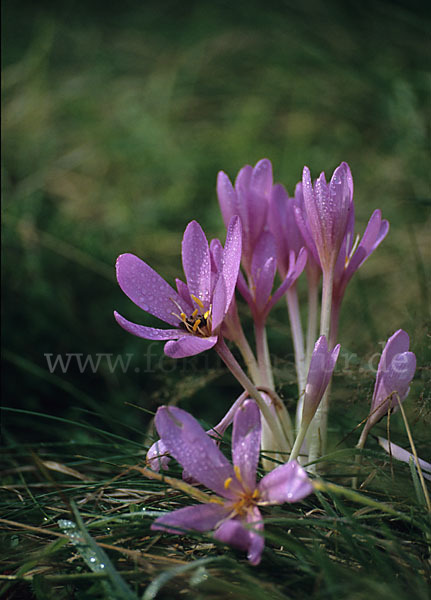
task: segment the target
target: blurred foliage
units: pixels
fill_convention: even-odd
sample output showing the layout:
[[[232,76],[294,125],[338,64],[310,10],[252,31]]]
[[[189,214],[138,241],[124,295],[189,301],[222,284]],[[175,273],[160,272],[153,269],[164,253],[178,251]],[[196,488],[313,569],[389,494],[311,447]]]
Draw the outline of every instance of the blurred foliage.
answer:
[[[343,308],[340,338],[346,353],[354,356],[336,399],[361,406],[349,421],[350,429],[365,416],[374,374],[360,368],[380,348],[379,344],[401,326],[410,333],[420,368],[413,396],[415,418],[430,411],[429,391],[420,398],[427,372],[430,279],[425,266],[430,263],[429,125],[427,121],[430,89],[426,10],[420,4],[399,2],[250,2],[226,3],[164,1],[139,3],[26,2],[22,0],[3,6],[3,282],[4,396],[5,404],[93,423],[110,418],[113,428],[131,425],[144,433],[149,416],[123,404],[130,401],[153,411],[162,403],[174,400],[212,422],[221,416],[239,390],[211,353],[176,363],[164,358],[162,344],[152,344],[124,333],[112,319],[114,309],[145,324],[157,323],[132,305],[115,283],[114,264],[118,254],[131,250],[146,260],[170,282],[181,272],[179,251],[182,233],[189,219],[197,218],[211,237],[224,235],[215,192],[216,173],[222,168],[233,178],[240,167],[266,156],[273,161],[275,177],[292,192],[305,164],[329,174],[342,159],[350,163],[354,176],[358,232],[362,232],[373,209],[379,206],[392,225],[389,237],[352,282]],[[285,307],[280,305],[271,317],[269,333],[278,373],[280,389],[290,404],[295,396],[294,373]],[[4,434],[9,442],[80,437],[83,431],[48,427],[48,422],[6,416]],[[132,355],[128,371],[110,370],[105,357],[94,374],[89,367],[81,373],[73,358],[67,373],[49,373],[45,354]]]
[[[3,4],[3,139],[2,168],[3,204],[3,404],[2,439],[5,446],[2,517],[11,520],[2,542],[5,573],[0,592],[16,598],[82,598],[107,597],[98,573],[87,571],[81,555],[57,532],[56,519],[69,517],[69,500],[76,499],[88,533],[108,552],[119,574],[138,592],[152,585],[159,598],[290,598],[317,597],[355,600],[427,598],[429,565],[423,501],[415,493],[408,465],[392,464],[371,438],[362,466],[366,492],[400,511],[400,520],[337,496],[314,496],[298,507],[276,507],[266,528],[267,546],[259,571],[248,566],[243,556],[201,535],[183,539],[151,534],[152,515],[141,513],[141,507],[163,511],[186,501],[180,494],[123,468],[142,459],[151,415],[161,403],[176,402],[213,426],[240,391],[212,352],[177,362],[163,356],[163,345],[132,337],[115,324],[113,310],[147,325],[158,322],[132,305],[115,283],[115,257],[128,250],[139,255],[171,282],[181,272],[180,243],[187,222],[195,217],[211,237],[225,235],[215,192],[216,175],[221,168],[233,178],[241,166],[267,156],[273,162],[275,178],[292,193],[305,164],[328,175],[343,159],[349,162],[354,176],[357,228],[361,234],[372,211],[379,207],[391,223],[390,235],[351,282],[341,316],[340,339],[343,348],[334,382],[331,450],[350,432],[327,460],[334,481],[349,485],[352,472],[352,447],[357,439],[356,425],[366,416],[374,382],[375,357],[383,342],[400,326],[408,331],[419,365],[406,408],[419,454],[429,460],[429,427],[431,422],[430,347],[429,341],[431,285],[429,129],[429,9],[425,3],[387,0],[226,2],[190,1],[63,2],[8,0]],[[285,307],[282,302],[269,317],[269,336],[278,389],[292,409],[296,394],[294,364]],[[97,368],[79,368],[75,356],[66,370],[49,371],[47,359],[70,353],[101,359]],[[408,447],[400,414],[391,417],[392,440]],[[239,306],[249,333],[252,325],[243,304]],[[118,356],[128,368],[109,368]]]

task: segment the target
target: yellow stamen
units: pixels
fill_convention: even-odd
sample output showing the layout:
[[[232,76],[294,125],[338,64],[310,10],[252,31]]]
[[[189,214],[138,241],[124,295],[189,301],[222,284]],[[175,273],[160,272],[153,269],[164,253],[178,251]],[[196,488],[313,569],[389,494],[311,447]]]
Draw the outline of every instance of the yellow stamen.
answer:
[[[196,317],[198,313],[198,309],[195,309],[192,314],[191,317],[191,318],[195,318]]]
[[[241,475],[239,466],[235,465],[234,464],[234,469],[236,477],[237,477],[238,481],[242,483],[242,477]]]
[[[253,493],[252,496],[253,499],[257,498],[259,494],[259,492],[257,488],[256,488]]]
[[[193,325],[193,332],[196,332],[201,322],[201,319],[197,319]]]
[[[208,317],[210,313],[210,312],[208,309],[204,314],[203,316],[205,320],[209,318]]]
[[[192,294],[191,293],[191,297],[200,308],[203,309],[204,307],[204,306],[201,300]]]
[[[227,489],[228,489],[232,481],[232,477],[230,477],[226,479],[224,483],[224,488]]]
[[[182,321],[185,322],[186,322],[186,320],[187,318],[185,313],[183,312],[181,312],[180,315]]]
[[[356,251],[357,248],[359,244],[360,239],[360,235],[358,233],[349,255],[345,257],[345,268],[347,267],[350,262],[351,259]]]

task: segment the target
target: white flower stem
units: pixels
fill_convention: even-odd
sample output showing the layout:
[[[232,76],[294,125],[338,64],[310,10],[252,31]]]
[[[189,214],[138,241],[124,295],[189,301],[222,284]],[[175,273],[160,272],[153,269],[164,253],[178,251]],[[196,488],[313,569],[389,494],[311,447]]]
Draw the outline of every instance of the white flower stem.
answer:
[[[363,449],[368,436],[369,431],[370,427],[368,427],[368,421],[367,421],[362,431],[358,442],[356,446],[357,449]],[[358,470],[361,464],[361,455],[357,454],[355,457],[355,461],[356,469]],[[358,475],[355,475],[352,479],[352,489],[357,489],[358,485]]]
[[[247,367],[248,372],[255,385],[259,385],[263,384],[259,367],[257,361],[253,352],[248,342],[242,329],[242,327],[235,340],[236,345],[237,345],[240,352]]]
[[[269,351],[265,324],[264,320],[257,319],[255,322],[255,334],[257,354],[260,375],[262,384],[259,384],[267,389],[263,390],[269,398],[271,403],[270,410],[274,413],[279,427],[288,441],[289,450],[293,443],[293,433],[289,415],[284,404],[275,392],[274,380]],[[278,446],[271,429],[264,418],[262,424],[261,447],[263,454],[272,454],[272,449]],[[271,470],[277,465],[273,460],[263,459],[262,464],[267,471]],[[284,462],[286,457],[276,454],[272,457]]]
[[[328,414],[331,383],[330,382],[316,412],[310,427],[310,447],[308,461],[312,462],[316,461],[325,452],[327,433],[327,420]],[[326,339],[329,340],[331,321],[333,286],[334,268],[333,266],[323,272],[322,302],[321,306],[320,335],[325,335]],[[315,464],[310,470],[315,471]]]
[[[303,442],[308,429],[310,424],[310,422],[306,423],[301,423],[300,429],[295,440],[290,456],[289,461],[296,460],[300,453]]]
[[[303,396],[306,382],[306,369],[305,360],[304,340],[299,308],[296,284],[286,291],[286,298],[295,356],[295,364],[297,376],[298,388],[298,401],[296,417],[296,423],[298,430],[302,413]]]
[[[328,270],[323,272],[322,302],[321,309],[320,331],[320,335],[325,335],[328,341],[329,337],[331,318],[332,304],[334,269],[330,267]]]
[[[317,338],[318,316],[318,303],[319,279],[313,275],[308,278],[308,316],[307,327],[306,350],[306,371],[308,371],[312,355]]]
[[[271,429],[278,450],[282,452],[289,452],[289,447],[288,440],[286,440],[281,431],[276,420],[269,407],[264,400],[256,387],[245,373],[227,346],[222,337],[220,337],[215,347],[214,347],[220,357],[238,381],[249,394],[257,403],[262,414]]]
[[[258,365],[259,368],[261,385],[274,389],[274,381],[268,345],[266,330],[264,322],[259,321],[255,321],[255,334]]]

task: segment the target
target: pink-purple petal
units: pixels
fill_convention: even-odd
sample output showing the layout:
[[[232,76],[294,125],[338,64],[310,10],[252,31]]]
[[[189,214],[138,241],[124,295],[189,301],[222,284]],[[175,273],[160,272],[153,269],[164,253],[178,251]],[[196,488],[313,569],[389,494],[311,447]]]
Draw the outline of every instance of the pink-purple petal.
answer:
[[[178,359],[196,355],[213,347],[217,342],[217,336],[204,337],[200,337],[187,333],[185,333],[175,341],[170,341],[165,344],[164,350],[165,354],[171,358]]]
[[[237,204],[237,198],[236,193],[228,176],[223,171],[219,171],[217,178],[217,193],[223,220],[227,228],[231,218],[236,214]]]
[[[274,282],[276,271],[276,261],[275,257],[270,257],[260,270],[258,278],[256,282],[255,297],[255,304],[258,313],[263,313],[266,306],[270,298]]]
[[[121,316],[118,312],[114,311],[114,316],[118,324],[125,330],[134,335],[145,339],[156,340],[171,340],[179,338],[182,334],[179,329],[161,329],[144,326],[131,322]]]
[[[390,442],[386,439],[382,437],[378,437],[378,442],[381,447],[394,458],[400,461],[404,462],[408,464],[412,461],[416,462],[414,455],[401,447],[392,442]],[[418,458],[418,462],[423,472],[423,477],[431,481],[431,464],[423,459]]]
[[[352,257],[347,267],[345,275],[347,282],[350,280],[354,273],[374,251],[385,238],[389,230],[389,221],[381,219],[381,210],[375,210],[370,218],[357,250]]]
[[[308,258],[308,253],[305,247],[302,247],[295,261],[294,250],[290,250],[289,269],[287,274],[279,288],[274,292],[267,307],[267,312],[269,312],[275,304],[284,294],[297,280],[302,273],[306,265]]]
[[[160,469],[167,470],[169,465],[170,459],[169,453],[166,446],[161,440],[156,440],[149,449],[146,455],[146,463],[151,469],[155,471],[159,471]]]
[[[416,356],[411,352],[406,352],[395,355],[390,365],[382,376],[380,387],[384,389],[384,393],[389,396],[393,391],[397,393],[401,401],[405,398],[416,369]],[[398,403],[395,398],[394,404],[396,407]]]
[[[238,278],[240,266],[242,249],[242,227],[240,217],[233,217],[229,223],[222,259],[222,274],[225,284],[225,312],[227,312],[233,297]]]
[[[284,277],[288,270],[289,254],[289,246],[291,242],[290,232],[288,230],[289,222],[287,216],[288,208],[288,194],[282,185],[276,184],[273,188],[270,199],[269,205],[268,220],[270,229],[275,238],[277,251],[277,262],[280,273]],[[298,232],[300,230],[296,227]]]
[[[187,286],[191,295],[196,296],[204,305],[207,310],[210,300],[211,266],[208,242],[204,233],[201,227],[196,221],[192,221],[188,225],[184,233],[182,244],[182,259],[184,272],[186,276]]]
[[[242,479],[244,483],[250,490],[254,490],[256,486],[256,472],[259,459],[259,455],[261,434],[261,422],[259,409],[255,401],[251,400],[247,400],[236,410],[233,422],[232,447],[232,454],[233,464],[239,468]]]
[[[243,297],[246,302],[251,306],[253,303],[253,298],[249,290],[248,286],[244,277],[241,271],[239,271],[237,284],[237,288],[240,293]]]
[[[264,547],[265,541],[263,534],[264,526],[261,514],[257,507],[252,507],[252,509],[247,513],[246,520],[250,536],[247,557],[251,564],[254,566],[259,565]]]
[[[237,549],[247,552],[247,557],[251,564],[255,565],[259,564],[264,546],[264,536],[259,532],[263,532],[263,524],[261,521],[260,511],[255,506],[247,516],[246,520],[242,521],[238,518],[228,520],[223,522],[214,533],[214,538]],[[247,524],[247,528],[242,524]]]
[[[118,257],[116,265],[117,280],[124,293],[138,306],[143,310],[172,325],[176,325],[180,322],[177,317],[173,316],[172,312],[179,312],[173,300],[182,306],[184,306],[184,302],[174,289],[155,271],[143,261],[134,255],[130,254],[123,254]],[[187,313],[187,307],[183,308]]]
[[[380,384],[381,377],[388,368],[392,360],[395,355],[409,350],[409,336],[404,330],[400,329],[395,332],[388,340],[382,352],[377,371],[375,390]]]
[[[196,420],[187,412],[176,407],[163,406],[158,409],[155,419],[156,428],[161,439],[172,456],[178,461],[191,477],[223,497],[232,498],[232,494],[224,485],[226,479],[235,477],[234,471],[231,465],[218,448],[212,438],[208,436]]]
[[[253,170],[250,183],[250,187],[255,191],[255,193],[263,197],[268,197],[271,191],[273,183],[273,178],[272,165],[269,159],[262,159],[257,162]]]
[[[214,503],[197,505],[179,509],[167,514],[160,516],[151,526],[151,530],[159,530],[171,533],[178,534],[190,531],[197,531],[202,532],[214,529],[219,522],[227,516],[227,510],[224,506]]]
[[[226,314],[226,287],[224,278],[221,276],[219,276],[213,293],[212,304],[212,332],[216,331],[222,322]]]
[[[327,341],[325,336],[320,336],[315,345],[310,362],[307,378],[304,397],[302,418],[305,423],[308,423],[314,415],[332,376],[340,349],[339,343],[331,352],[328,349]]]
[[[187,285],[180,279],[176,278],[176,285],[179,296],[183,299],[186,304],[184,312],[190,313],[194,310],[191,307],[193,306],[193,302],[190,295]]]
[[[313,492],[313,486],[305,470],[295,461],[281,465],[266,475],[259,483],[260,501],[265,504],[280,504],[286,502],[293,503],[301,500]]]
[[[216,274],[220,273],[222,269],[223,259],[223,247],[219,239],[211,239],[210,246],[211,268],[213,273]]]
[[[293,211],[298,228],[305,242],[306,248],[311,254],[316,265],[320,268],[320,261],[315,242],[312,236],[308,222],[305,209],[303,191],[303,186],[302,182],[299,182],[296,187],[293,205]]]
[[[273,258],[276,259],[276,250],[275,237],[269,232],[265,231],[261,233],[254,249],[252,261],[252,274],[255,285],[259,277],[260,271],[269,258]]]
[[[246,165],[240,169],[235,180],[235,189],[245,189],[249,188],[253,172],[253,167],[250,165]]]

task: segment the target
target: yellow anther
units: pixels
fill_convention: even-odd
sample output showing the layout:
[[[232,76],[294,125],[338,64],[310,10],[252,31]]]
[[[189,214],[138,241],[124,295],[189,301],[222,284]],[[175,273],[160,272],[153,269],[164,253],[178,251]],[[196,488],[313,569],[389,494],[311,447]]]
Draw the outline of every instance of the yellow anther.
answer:
[[[196,317],[198,313],[198,309],[195,309],[192,314],[191,317],[191,318],[195,318]]]
[[[232,481],[232,477],[230,477],[226,479],[224,483],[224,488],[227,489],[228,489]]]
[[[240,469],[238,465],[234,465],[234,468],[235,474],[239,482],[240,481],[242,484],[242,477],[240,471]]]
[[[180,316],[183,322],[185,322],[187,318],[185,313],[183,311],[182,313],[181,311]]]
[[[191,293],[191,297],[200,308],[203,309],[204,307],[204,306],[201,300],[192,294]]]
[[[257,488],[256,488],[253,493],[252,496],[253,499],[257,498],[259,494],[259,492]]]
[[[205,320],[208,319],[210,312],[208,309],[204,314],[203,316]]]
[[[196,332],[201,322],[201,319],[197,319],[193,325],[193,332]]]

